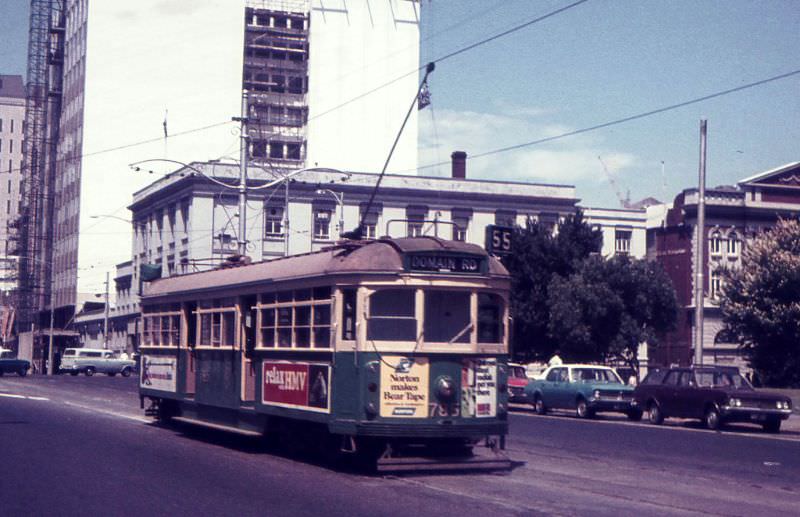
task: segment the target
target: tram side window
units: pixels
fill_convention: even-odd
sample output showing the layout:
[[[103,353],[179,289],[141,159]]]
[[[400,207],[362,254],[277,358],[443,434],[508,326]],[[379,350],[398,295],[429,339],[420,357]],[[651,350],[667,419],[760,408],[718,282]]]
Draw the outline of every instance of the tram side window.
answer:
[[[207,301],[201,302],[198,309],[200,332],[199,331],[200,338],[199,345],[212,348],[232,347],[235,345],[236,333],[236,317],[235,300],[231,299],[219,299],[217,300]]]
[[[346,289],[341,293],[343,294],[342,315],[342,340],[356,340],[357,302],[357,289]]]
[[[261,303],[257,306],[261,315],[259,347],[266,348],[330,348],[330,340],[331,289],[327,287],[282,291],[261,295]]]
[[[180,345],[180,331],[181,321],[180,304],[164,304],[145,308],[142,315],[143,325],[143,346],[168,347],[174,347]]]
[[[503,299],[498,295],[486,293],[480,293],[478,299],[478,342],[483,343],[501,343],[503,340],[503,320],[504,306]]]
[[[445,343],[453,342],[458,343],[468,343],[470,339],[471,320],[470,315],[470,292],[440,291],[425,291],[425,298],[424,338],[426,342]]]
[[[416,341],[416,331],[417,321],[415,317],[415,291],[410,289],[385,289],[377,291],[370,296],[370,315],[367,327],[367,339],[381,341]]]

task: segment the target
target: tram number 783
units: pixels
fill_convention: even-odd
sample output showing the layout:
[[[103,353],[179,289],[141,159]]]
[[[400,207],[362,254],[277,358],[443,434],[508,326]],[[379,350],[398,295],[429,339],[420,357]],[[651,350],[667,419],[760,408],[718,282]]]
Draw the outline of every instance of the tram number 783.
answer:
[[[456,417],[460,416],[460,404],[456,403],[445,404],[433,402],[429,404],[429,417]]]

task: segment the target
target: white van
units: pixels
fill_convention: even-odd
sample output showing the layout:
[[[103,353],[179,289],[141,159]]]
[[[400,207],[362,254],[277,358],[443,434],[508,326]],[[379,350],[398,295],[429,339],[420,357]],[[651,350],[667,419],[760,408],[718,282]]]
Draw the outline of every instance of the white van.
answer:
[[[62,355],[60,369],[61,372],[70,374],[75,376],[82,372],[87,376],[91,376],[97,373],[105,373],[109,376],[114,376],[118,373],[125,377],[129,377],[133,372],[135,365],[134,361],[120,358],[115,352],[103,349],[77,348],[67,348]]]

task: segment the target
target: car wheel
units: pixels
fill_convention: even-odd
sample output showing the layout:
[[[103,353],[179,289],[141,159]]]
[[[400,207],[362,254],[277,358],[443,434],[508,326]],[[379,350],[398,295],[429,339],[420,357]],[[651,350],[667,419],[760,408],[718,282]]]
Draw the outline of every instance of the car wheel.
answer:
[[[715,407],[711,407],[706,410],[704,418],[704,422],[706,427],[710,430],[719,430],[721,423],[720,416],[718,411]]]
[[[577,400],[576,411],[576,416],[579,418],[583,418],[585,419],[594,417],[594,412],[589,408],[587,403],[585,399],[581,398]]]
[[[538,415],[545,415],[547,411],[546,407],[541,396],[537,394],[534,399],[534,403],[533,404],[535,411]]]
[[[17,374],[21,377],[25,377],[27,374],[27,369],[25,366],[21,366],[18,371]]]
[[[95,368],[93,367],[88,367],[84,370],[84,374],[88,377],[89,377],[93,376],[95,372]]]
[[[122,370],[121,375],[124,377],[130,377],[131,375],[131,370],[130,368],[126,368]]]
[[[781,420],[776,419],[770,420],[762,424],[763,430],[769,433],[779,433],[781,425]]]
[[[648,408],[648,418],[649,422],[655,425],[659,425],[663,423],[664,417],[659,405],[655,402],[651,402]]]
[[[635,409],[631,410],[626,413],[628,419],[632,421],[639,421],[641,420],[643,416],[643,412],[641,410]]]
[[[70,375],[75,376],[76,376],[80,373],[77,371],[72,371],[71,370]]]

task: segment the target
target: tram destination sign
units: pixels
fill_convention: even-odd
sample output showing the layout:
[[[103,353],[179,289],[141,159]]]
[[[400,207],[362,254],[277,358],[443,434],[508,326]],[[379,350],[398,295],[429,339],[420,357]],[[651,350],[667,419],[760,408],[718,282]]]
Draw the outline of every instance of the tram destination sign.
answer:
[[[405,268],[407,271],[430,272],[456,273],[461,274],[485,274],[487,270],[488,264],[486,258],[481,256],[446,253],[448,254],[422,253],[415,254],[411,253],[404,257]]]

